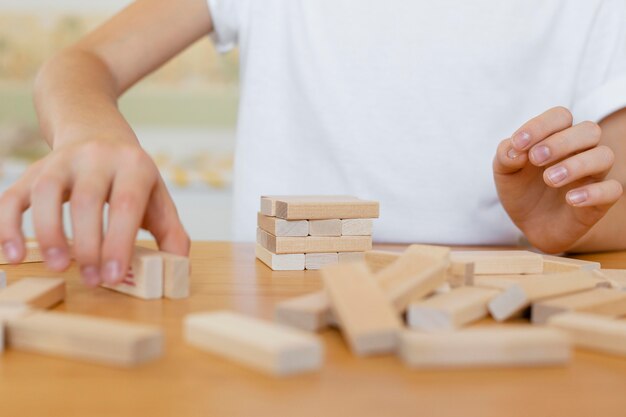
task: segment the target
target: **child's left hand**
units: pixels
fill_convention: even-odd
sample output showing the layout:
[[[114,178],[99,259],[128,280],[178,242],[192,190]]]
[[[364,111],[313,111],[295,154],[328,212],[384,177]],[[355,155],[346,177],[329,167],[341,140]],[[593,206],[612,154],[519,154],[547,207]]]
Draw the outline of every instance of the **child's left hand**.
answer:
[[[623,191],[619,181],[605,178],[613,166],[615,155],[608,146],[600,145],[602,130],[595,122],[583,122],[572,126],[572,114],[564,107],[556,107],[530,120],[517,130],[510,139],[503,140],[498,147],[493,164],[495,182],[502,205],[532,245],[545,252],[556,253],[568,250],[595,225],[620,198]]]

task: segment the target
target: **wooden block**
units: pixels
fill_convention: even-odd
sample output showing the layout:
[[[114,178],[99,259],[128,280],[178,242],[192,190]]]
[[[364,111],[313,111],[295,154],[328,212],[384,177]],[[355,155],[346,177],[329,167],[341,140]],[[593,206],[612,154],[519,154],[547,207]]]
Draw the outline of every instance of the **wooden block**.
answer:
[[[276,216],[276,203],[278,200],[285,201],[309,201],[314,202],[333,201],[351,201],[358,200],[356,197],[344,195],[274,195],[269,196],[261,196],[260,212],[265,215],[270,216]]]
[[[591,289],[598,286],[599,281],[590,271],[578,271],[564,273],[543,275],[535,277],[528,277],[509,287],[500,294],[491,300],[489,304],[489,310],[494,319],[502,321],[514,316],[528,307],[533,303],[547,298],[561,296]]]
[[[120,321],[73,314],[50,312],[34,312],[17,319],[8,321],[6,325],[8,346],[15,349],[111,365],[126,366],[137,365],[161,357],[163,350],[163,336],[161,330],[155,327],[128,323]]]
[[[327,219],[325,220],[309,220],[309,235],[314,236],[342,236],[342,221],[338,219]]]
[[[458,287],[447,293],[431,297],[422,301],[410,304],[407,310],[407,320],[409,327],[424,331],[446,331],[456,329],[485,317],[488,315],[487,303],[500,292],[499,290],[476,287]]]
[[[317,331],[327,327],[332,321],[332,315],[330,309],[330,302],[328,296],[324,290],[316,292],[282,301],[277,304],[274,311],[274,318],[276,322],[308,331]]]
[[[312,335],[287,327],[226,311],[205,313],[197,313],[186,316],[184,322],[184,332],[186,341],[193,346],[262,371],[277,375],[286,375],[315,370],[321,368],[323,357],[323,348],[320,342]]]
[[[398,259],[402,253],[379,250],[370,250],[364,253],[365,261],[369,268],[372,273],[376,273],[385,268]]]
[[[338,262],[342,263],[343,262],[363,262],[365,259],[365,252],[342,252],[338,253]]]
[[[171,299],[177,299],[188,298],[190,291],[190,261],[188,257],[177,255],[162,251],[136,246],[135,249],[135,255],[151,255],[155,254],[161,257],[163,261],[163,297]]]
[[[275,206],[275,213],[277,217],[289,220],[310,220],[333,219],[374,218],[379,218],[379,202],[363,200],[353,197],[337,196],[314,197],[302,198],[276,199]]]
[[[544,276],[541,274],[524,275],[516,274],[504,274],[502,275],[485,275],[473,276],[468,285],[477,287],[490,288],[504,290],[530,277],[537,277]]]
[[[474,273],[478,275],[497,274],[538,274],[543,272],[543,259],[541,255],[527,251],[453,251],[450,255],[451,262],[474,262]]]
[[[331,303],[331,308],[353,353],[360,356],[392,352],[397,348],[397,337],[401,327],[399,319],[388,300],[364,263],[344,263],[326,267],[320,271]]]
[[[338,263],[338,253],[306,253],[305,256],[305,269],[310,270],[315,270],[320,269],[325,266],[334,264]]]
[[[588,313],[571,312],[567,313],[557,314],[548,319],[548,325],[559,329],[566,332],[569,336],[574,346],[589,350],[610,354],[622,356],[626,356],[626,321],[617,320],[604,316]]]
[[[341,235],[348,236],[367,236],[372,235],[373,223],[373,219],[343,219],[341,226]]]
[[[601,267],[600,263],[581,260],[551,255],[542,255],[543,259],[543,273],[552,273],[567,272],[579,270],[593,270],[600,269]]]
[[[602,269],[594,271],[594,272],[599,279],[606,280],[611,288],[617,289],[622,291],[626,291],[626,270],[620,269]]]
[[[276,271],[297,270],[305,270],[305,254],[282,254],[278,255],[271,252],[258,243],[255,246],[256,257],[272,269]]]
[[[372,245],[372,241],[370,236],[351,236],[329,237],[314,236],[302,237],[277,237],[266,232],[261,229],[257,229],[257,242],[270,251],[276,254],[303,253],[319,253],[342,252],[360,252],[370,250]]]
[[[164,263],[163,259],[157,251],[138,251],[136,249],[131,262],[131,266],[124,281],[117,285],[113,286],[106,284],[102,284],[102,287],[116,291],[135,297],[143,299],[159,299],[163,297],[164,281]]]
[[[423,253],[432,253],[428,250],[424,251],[424,247],[420,245],[410,245],[397,260],[375,274],[376,279],[383,290],[389,298],[398,312],[404,311],[410,302],[425,297],[446,282],[446,272],[450,263],[446,258],[426,256]]]
[[[511,327],[472,328],[449,333],[421,333],[413,331],[406,331],[401,335],[400,354],[406,364],[415,368],[462,368],[466,367],[543,366],[563,365],[570,360],[570,346],[566,335],[553,329],[526,326]]]
[[[7,285],[6,275],[5,271],[0,270],[0,290],[6,287]]]
[[[553,315],[565,312],[583,312],[615,317],[626,316],[626,292],[607,288],[596,288],[591,290],[577,293],[561,297],[552,298],[532,304],[532,322],[536,324],[544,324]]]
[[[453,263],[451,262],[449,267],[446,273],[448,282],[452,288],[455,288],[468,285],[472,282],[474,275],[474,262],[457,262]]]
[[[34,241],[30,241],[25,243],[26,253],[24,260],[20,263],[30,263],[43,262],[44,260],[43,256],[39,247],[38,243]],[[0,253],[0,265],[7,264],[11,264],[5,257],[1,250]]]
[[[0,290],[0,305],[5,304],[22,303],[34,308],[47,309],[63,301],[65,297],[65,280],[57,278],[24,278]]]
[[[298,220],[294,221],[281,219],[264,215],[259,212],[257,216],[258,222],[258,227],[275,236],[284,236],[301,237],[308,236],[309,232],[309,222],[306,220]]]

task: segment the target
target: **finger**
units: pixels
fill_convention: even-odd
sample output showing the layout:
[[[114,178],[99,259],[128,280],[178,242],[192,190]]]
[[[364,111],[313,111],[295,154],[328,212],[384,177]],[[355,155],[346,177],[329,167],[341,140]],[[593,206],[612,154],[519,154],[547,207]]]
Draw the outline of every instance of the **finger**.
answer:
[[[497,174],[511,174],[516,172],[523,168],[526,164],[528,160],[527,152],[518,152],[512,147],[511,138],[501,141],[498,147],[496,153],[493,163],[493,171]]]
[[[525,151],[537,143],[543,140],[549,136],[572,126],[573,117],[570,111],[563,107],[558,106],[550,109],[538,116],[528,121],[513,134],[511,139],[513,148],[519,152]]]
[[[598,124],[588,121],[586,121],[552,135],[531,148],[528,154],[531,163],[537,166],[543,166],[555,161],[557,161],[575,153],[590,149],[598,144],[600,140],[602,132]]]
[[[24,212],[30,205],[30,185],[31,179],[25,176],[4,192],[0,198],[0,240],[4,256],[7,261],[11,263],[18,263],[22,261],[26,253],[24,245],[24,237],[22,231],[22,217]]]
[[[89,286],[94,287],[100,284],[100,255],[102,240],[102,220],[104,204],[108,195],[111,178],[107,174],[102,172],[93,171],[87,173],[77,180],[73,188],[70,200],[71,214],[74,245],[74,257],[79,265],[84,283]]]
[[[611,206],[623,195],[623,187],[619,182],[613,179],[604,181],[591,184],[578,188],[570,190],[566,196],[566,201],[571,205],[575,207],[603,206],[607,206],[607,210]]]
[[[613,165],[614,159],[614,153],[608,146],[599,146],[571,157],[549,168],[544,171],[544,180],[546,184],[552,187],[561,187],[583,178],[590,177],[597,179],[604,178]]]
[[[69,265],[70,261],[69,250],[63,227],[63,209],[64,197],[70,186],[66,170],[58,168],[53,170],[45,169],[34,181],[31,190],[32,218],[36,236],[47,266],[54,271],[64,271]]]
[[[134,170],[130,172],[124,170],[118,172],[114,180],[109,201],[109,222],[103,243],[101,256],[102,262],[100,272],[102,280],[108,284],[115,285],[123,279],[128,271],[137,233],[143,219],[149,197],[155,183],[154,173],[144,171]]]
[[[163,181],[159,178],[158,184],[155,188],[150,198],[149,208],[146,214],[146,228],[155,238],[158,244],[160,250],[184,256],[188,256],[190,247],[190,240],[181,222],[174,204]]]

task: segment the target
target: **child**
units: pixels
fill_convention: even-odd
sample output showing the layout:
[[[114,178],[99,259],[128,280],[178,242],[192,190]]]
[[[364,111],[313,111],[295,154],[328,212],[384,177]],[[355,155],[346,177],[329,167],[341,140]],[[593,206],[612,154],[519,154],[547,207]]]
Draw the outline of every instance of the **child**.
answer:
[[[626,3],[622,0],[479,0],[470,2],[462,0],[207,0],[139,0],[74,46],[62,52],[43,66],[36,83],[36,105],[43,133],[53,152],[30,168],[0,199],[0,240],[5,256],[16,263],[24,256],[24,241],[20,228],[22,212],[31,206],[36,234],[50,269],[61,271],[69,265],[68,247],[62,225],[62,202],[70,200],[75,256],[87,285],[118,282],[126,271],[138,227],[150,230],[163,250],[186,254],[190,243],[159,173],[116,107],[117,98],[127,89],[202,36],[211,33],[221,52],[240,45],[242,82],[235,173],[235,209],[236,239],[252,239],[258,198],[261,194],[352,194],[381,201],[382,214],[376,234],[379,241],[463,244],[515,244],[522,235],[534,246],[546,252],[626,249],[626,218],[622,187],[626,177],[626,87]],[[110,205],[108,229],[102,234],[102,212],[105,202]]]

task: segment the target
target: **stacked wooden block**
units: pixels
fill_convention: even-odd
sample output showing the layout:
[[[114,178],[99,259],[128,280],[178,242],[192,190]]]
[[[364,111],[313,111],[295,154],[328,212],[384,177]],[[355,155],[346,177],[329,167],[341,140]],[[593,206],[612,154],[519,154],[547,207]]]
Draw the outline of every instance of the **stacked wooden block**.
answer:
[[[368,201],[349,196],[263,196],[261,200],[261,209],[258,215],[256,257],[274,270],[293,270],[318,269],[326,265],[347,261],[362,260],[364,252],[372,248],[372,229],[373,219],[379,217],[379,204],[374,201]]]

